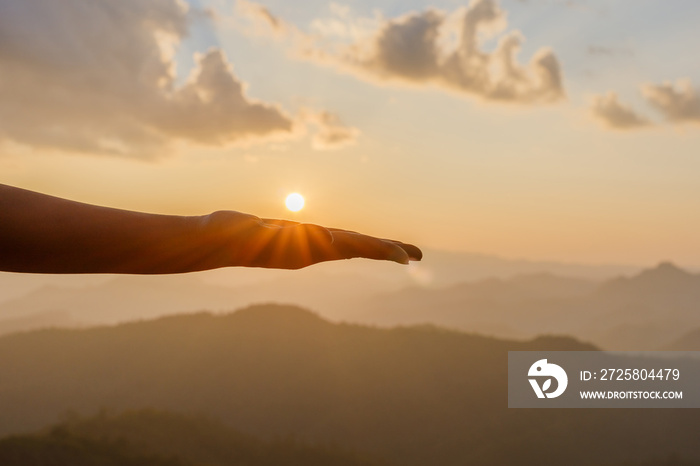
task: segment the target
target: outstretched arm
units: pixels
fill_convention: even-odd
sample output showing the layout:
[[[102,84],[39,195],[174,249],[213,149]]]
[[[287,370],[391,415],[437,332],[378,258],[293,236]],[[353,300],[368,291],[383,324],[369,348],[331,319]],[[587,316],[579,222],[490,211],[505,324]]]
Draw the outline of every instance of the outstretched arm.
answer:
[[[261,219],[252,215],[231,211],[219,211],[205,216],[179,216],[152,214],[96,206],[63,199],[0,184],[0,271],[43,273],[106,273],[161,274],[190,272],[229,266],[239,266],[296,269],[324,261],[361,257],[407,263],[411,260],[420,260],[423,254],[417,247],[396,241],[377,238],[354,232],[280,220]]]

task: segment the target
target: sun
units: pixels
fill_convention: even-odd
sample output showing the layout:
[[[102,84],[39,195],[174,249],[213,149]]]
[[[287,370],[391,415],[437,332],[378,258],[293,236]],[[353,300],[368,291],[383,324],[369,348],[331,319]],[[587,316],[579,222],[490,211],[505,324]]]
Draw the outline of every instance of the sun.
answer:
[[[293,212],[297,212],[301,210],[304,206],[305,202],[304,198],[301,194],[297,193],[291,193],[286,197],[285,204],[288,209]]]

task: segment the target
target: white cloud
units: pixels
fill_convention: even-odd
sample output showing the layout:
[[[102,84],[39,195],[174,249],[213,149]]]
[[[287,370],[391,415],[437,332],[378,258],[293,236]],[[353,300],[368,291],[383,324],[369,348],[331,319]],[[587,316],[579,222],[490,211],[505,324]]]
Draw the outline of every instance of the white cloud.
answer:
[[[527,64],[519,63],[516,57],[523,39],[519,32],[513,31],[501,35],[495,51],[487,52],[482,49],[482,38],[495,36],[506,27],[506,14],[494,0],[473,0],[469,6],[449,13],[433,9],[409,13],[398,18],[384,19],[379,15],[362,21],[351,17],[347,9],[335,6],[336,18],[312,21],[313,34],[303,32],[263,8],[252,8],[252,2],[240,0],[247,7],[243,10],[258,32],[268,29],[270,35],[284,39],[296,56],[354,74],[362,78],[381,83],[401,83],[416,86],[433,86],[486,100],[530,104],[556,101],[564,97],[561,69],[557,58],[549,48],[543,48],[536,52]]]
[[[40,0],[0,0],[0,102],[0,140],[23,144],[31,147],[145,158],[161,157],[175,140],[215,146],[274,138],[299,136],[303,123],[300,118],[291,116],[277,105],[256,101],[246,95],[246,85],[237,78],[224,53],[216,48],[198,57],[196,66],[184,86],[176,86],[174,51],[187,34],[191,18],[203,12],[192,12],[181,0],[130,0],[87,2],[82,0],[51,2]]]
[[[162,130],[174,137],[178,136],[202,143],[219,145],[252,137],[261,137],[277,132],[292,132],[294,121],[277,107],[253,101],[245,96],[243,84],[237,80],[230,65],[221,50],[213,50],[198,58],[198,66],[186,84],[172,94],[167,105],[160,108],[161,112],[154,119]]]
[[[676,84],[668,82],[660,84],[645,84],[640,86],[641,95],[651,108],[662,115],[668,124],[679,125],[690,123],[700,123],[700,97],[690,81],[686,80],[678,80]],[[605,95],[595,96],[592,101],[590,109],[594,117],[605,126],[612,129],[627,130],[637,129],[652,126],[654,123],[628,106],[620,102],[615,92],[609,92]]]
[[[592,101],[591,106],[591,111],[594,117],[602,124],[606,127],[619,130],[625,130],[636,129],[650,125],[651,123],[648,119],[640,115],[630,107],[620,102],[616,93],[609,92],[605,95],[595,96]]]
[[[641,87],[642,93],[644,97],[650,105],[658,111],[671,123],[684,123],[689,122],[700,123],[700,97],[689,80],[679,80],[676,85],[668,82],[661,84],[646,84]]]
[[[384,20],[380,12],[375,10],[373,17],[367,18],[357,17],[353,15],[349,6],[331,2],[330,9],[332,16],[324,18],[317,18],[312,21],[310,25],[310,30],[312,34],[317,34],[323,37],[329,37],[336,38],[347,41],[357,41],[362,40],[370,36],[381,24]]]

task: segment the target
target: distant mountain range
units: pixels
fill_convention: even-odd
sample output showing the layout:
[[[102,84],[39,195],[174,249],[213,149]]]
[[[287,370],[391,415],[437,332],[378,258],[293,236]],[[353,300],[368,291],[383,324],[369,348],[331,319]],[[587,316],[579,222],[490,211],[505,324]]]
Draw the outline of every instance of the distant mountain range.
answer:
[[[508,279],[490,279],[438,289],[428,289],[413,287],[367,300],[353,320],[389,326],[431,323],[452,328],[506,337],[525,338],[548,333],[571,335],[594,343],[606,349],[653,350],[665,347],[692,328],[700,328],[700,275],[685,271],[670,263],[661,263],[655,268],[642,271],[630,277],[619,277],[599,283],[576,278],[566,278],[548,274],[521,276]],[[686,339],[686,349],[700,350],[700,344],[690,349]]]
[[[520,274],[548,273],[590,279],[610,278],[625,273],[635,273],[639,268],[624,266],[596,266],[502,259],[494,256],[426,250],[424,261],[405,267],[390,263],[359,259],[355,260],[325,263],[297,271],[288,271],[242,268],[231,268],[174,276],[55,275],[0,273],[0,334],[19,330],[59,325],[73,325],[120,322],[169,314],[204,310],[227,311],[246,305],[263,302],[292,303],[313,309],[332,319],[343,319],[355,313],[358,303],[377,294],[387,293],[415,285],[424,288],[441,288],[485,278],[507,278]]]
[[[266,439],[290,435],[314,444],[334,444],[400,465],[520,465],[565,464],[574,466],[600,464],[603,451],[606,464],[676,457],[700,460],[699,418],[694,410],[586,410],[507,409],[507,352],[514,350],[596,350],[591,346],[569,338],[543,338],[522,342],[496,339],[427,327],[385,329],[346,324],[334,324],[298,307],[268,305],[248,308],[227,315],[192,314],[112,326],[78,330],[45,330],[0,337],[0,434],[31,431],[46,426],[68,410],[89,414],[104,408],[118,410],[145,408],[203,414],[244,432]]]
[[[100,282],[81,287],[44,285],[20,297],[0,302],[0,334],[46,327],[76,327],[99,324],[109,324],[156,317],[164,315],[196,311],[227,311],[253,303],[268,302],[290,302],[317,309],[327,309],[330,316],[338,315],[345,306],[334,305],[341,302],[347,307],[361,296],[367,297],[379,292],[398,288],[367,277],[317,274],[313,279],[289,274],[280,276],[268,282],[254,283],[244,286],[225,286],[205,281],[201,275],[195,274],[169,276],[114,276]]]
[[[0,334],[47,327],[77,327],[121,322],[196,311],[226,312],[250,304],[271,302],[301,305],[335,321],[348,321],[388,326],[426,323],[506,338],[530,338],[545,333],[571,335],[607,349],[653,350],[666,347],[688,332],[700,327],[700,276],[668,263],[646,270],[634,270],[626,275],[609,276],[604,274],[627,269],[620,267],[600,267],[507,260],[486,256],[428,251],[424,263],[403,267],[393,264],[361,260],[319,265],[298,271],[235,269],[171,276],[89,276],[84,286],[69,286],[64,277],[40,277],[36,280],[60,279],[59,284],[45,283],[28,291],[20,285],[23,279],[34,280],[36,276],[0,273],[0,285],[5,280],[27,292],[0,302]],[[593,276],[607,276],[605,280],[592,280]],[[700,350],[686,339],[684,345]]]

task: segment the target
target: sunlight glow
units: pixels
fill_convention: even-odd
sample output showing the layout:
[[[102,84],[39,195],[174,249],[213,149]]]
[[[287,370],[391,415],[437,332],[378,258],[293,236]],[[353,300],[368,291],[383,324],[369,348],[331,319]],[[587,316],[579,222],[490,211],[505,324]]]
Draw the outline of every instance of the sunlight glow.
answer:
[[[297,212],[301,210],[304,206],[305,202],[303,196],[297,193],[290,193],[285,200],[285,204],[288,209],[293,212]]]

